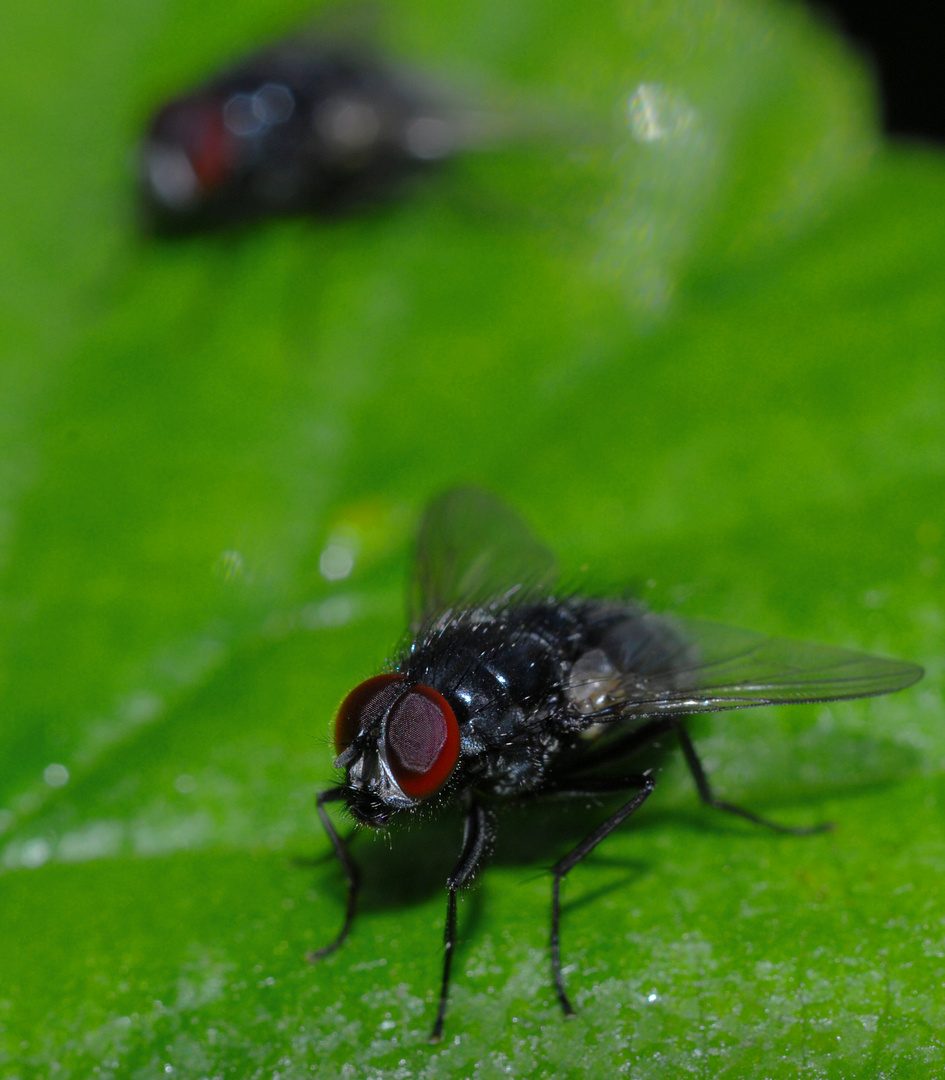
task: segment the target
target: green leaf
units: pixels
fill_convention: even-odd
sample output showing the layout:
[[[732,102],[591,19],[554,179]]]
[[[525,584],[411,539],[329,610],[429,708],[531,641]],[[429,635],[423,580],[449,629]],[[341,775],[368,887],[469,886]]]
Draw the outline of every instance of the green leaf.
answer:
[[[10,11],[0,45],[0,115],[7,137],[0,391],[0,830],[0,1071],[12,1077],[496,1077],[500,1076],[926,1077],[944,1065],[945,930],[938,893],[945,858],[942,718],[945,341],[945,163],[935,151],[879,145],[863,67],[798,8],[771,3],[567,4],[563,0],[392,4],[379,32],[391,51],[505,119],[514,136],[471,154],[384,212],[334,223],[287,221],[165,245],[138,235],[130,150],[151,107],[222,63],[307,17],[306,5],[106,5]],[[701,808],[679,763],[669,763],[648,806],[567,879],[562,944],[577,1017],[565,1021],[553,997],[547,952],[548,866],[600,820],[602,807],[506,813],[494,863],[460,909],[462,937],[444,1043],[427,1044],[438,989],[445,880],[459,845],[459,819],[359,840],[365,904],[346,947],[314,967],[303,954],[330,940],[343,919],[344,887],[313,809],[313,794],[332,782],[330,720],[343,693],[378,667],[400,636],[412,528],[427,497],[468,480],[495,490],[521,510],[571,574],[602,588],[635,587],[653,607],[915,660],[929,669],[915,690],[866,702],[730,714],[693,725],[714,785],[726,798],[790,823],[836,822],[834,833],[802,838],[770,835]],[[322,573],[339,549],[354,554],[351,574]]]

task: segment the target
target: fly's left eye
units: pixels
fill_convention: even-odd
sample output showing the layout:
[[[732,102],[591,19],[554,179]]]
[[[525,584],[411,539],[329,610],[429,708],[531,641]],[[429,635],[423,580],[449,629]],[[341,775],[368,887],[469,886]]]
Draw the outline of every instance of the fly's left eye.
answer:
[[[191,99],[177,101],[166,106],[153,122],[146,146],[144,160],[149,183],[159,201],[171,209],[188,208],[203,196],[224,184],[231,177],[237,153],[233,135],[225,126],[221,102],[214,99]]]
[[[182,142],[197,179],[204,190],[212,190],[224,182],[230,174],[234,154],[231,137],[224,125],[221,112],[217,103],[213,102],[206,105],[192,104],[188,109],[182,109]]]
[[[414,798],[423,799],[435,793],[448,779],[458,759],[460,743],[459,729],[454,712],[444,697],[430,687],[420,686],[411,689],[396,703],[389,714],[386,729],[386,745],[388,761],[395,779],[405,794]]]
[[[362,731],[381,718],[394,700],[402,691],[403,675],[388,673],[373,677],[361,683],[350,692],[340,706],[335,723],[335,745],[337,754],[341,755]]]

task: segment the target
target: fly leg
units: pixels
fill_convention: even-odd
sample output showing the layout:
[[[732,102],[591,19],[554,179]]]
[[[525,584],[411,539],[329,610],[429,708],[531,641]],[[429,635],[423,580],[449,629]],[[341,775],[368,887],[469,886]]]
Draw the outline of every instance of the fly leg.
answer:
[[[356,913],[358,896],[360,887],[360,870],[352,858],[347,845],[336,830],[325,808],[325,803],[342,799],[346,789],[339,787],[326,790],[318,795],[316,802],[317,812],[344,873],[347,885],[347,896],[345,920],[339,933],[329,944],[306,954],[306,960],[314,962],[332,953],[344,942],[350,930]]]
[[[717,798],[713,793],[704,769],[689,735],[683,724],[677,721],[673,725],[680,747],[697,788],[700,799],[710,807],[730,813],[778,832],[799,835],[809,835],[831,830],[833,823],[824,823],[814,826],[806,827],[786,826],[770,820],[745,809]]]
[[[611,791],[639,788],[639,792],[580,843],[567,855],[557,862],[553,868],[551,935],[552,972],[556,995],[566,1015],[573,1015],[574,1009],[567,996],[564,986],[560,953],[560,885],[565,876],[601,842],[639,808],[655,787],[655,779],[650,773],[596,781],[590,777],[577,788],[554,792],[563,796],[596,795]]]
[[[444,936],[444,965],[437,1013],[429,1042],[437,1042],[441,1039],[445,1019],[452,962],[457,938],[457,891],[470,883],[482,865],[490,851],[494,834],[494,818],[492,812],[474,800],[469,807],[465,820],[463,844],[460,857],[447,882],[448,897]]]

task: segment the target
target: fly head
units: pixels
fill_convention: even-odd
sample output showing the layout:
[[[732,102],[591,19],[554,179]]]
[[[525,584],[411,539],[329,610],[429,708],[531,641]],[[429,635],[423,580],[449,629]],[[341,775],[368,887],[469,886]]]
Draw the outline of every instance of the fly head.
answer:
[[[459,759],[460,735],[454,711],[444,697],[431,687],[410,685],[401,673],[386,673],[364,681],[348,694],[340,708],[335,723],[336,767],[345,769],[346,802],[357,822],[375,827],[383,826],[395,811],[414,809],[444,787]]]

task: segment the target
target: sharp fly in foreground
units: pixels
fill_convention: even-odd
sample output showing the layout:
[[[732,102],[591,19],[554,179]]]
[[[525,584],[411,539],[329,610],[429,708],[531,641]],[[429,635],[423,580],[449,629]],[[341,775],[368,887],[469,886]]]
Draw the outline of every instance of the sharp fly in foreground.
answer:
[[[422,520],[410,600],[411,640],[386,671],[359,684],[342,703],[335,722],[336,767],[345,771],[343,782],[318,796],[317,809],[348,882],[345,924],[335,940],[309,957],[316,960],[337,948],[347,936],[355,914],[360,878],[357,866],[327,813],[326,804],[341,800],[358,824],[379,828],[395,816],[428,815],[458,801],[466,816],[459,859],[447,881],[444,968],[432,1040],[442,1036],[456,934],[456,897],[484,865],[493,846],[496,804],[546,797],[584,797],[629,791],[629,799],[552,868],[551,954],[554,989],[565,1014],[574,1012],[564,988],[559,942],[560,884],[565,875],[644,803],[656,784],[653,772],[632,770],[633,756],[666,736],[677,739],[701,799],[707,804],[782,832],[811,832],[776,824],[715,797],[683,721],[690,714],[782,703],[810,703],[878,695],[908,687],[922,676],[920,666],[831,647],[776,639],[712,624],[653,614],[634,601],[553,595],[555,560],[512,510],[482,490],[458,487],[433,501]]]

